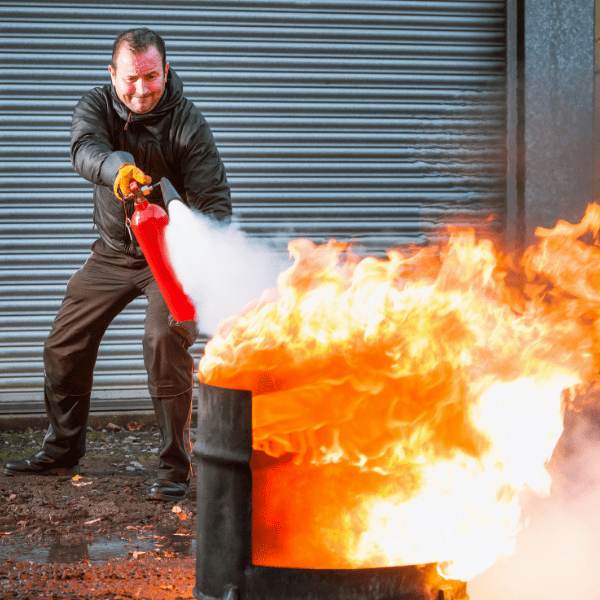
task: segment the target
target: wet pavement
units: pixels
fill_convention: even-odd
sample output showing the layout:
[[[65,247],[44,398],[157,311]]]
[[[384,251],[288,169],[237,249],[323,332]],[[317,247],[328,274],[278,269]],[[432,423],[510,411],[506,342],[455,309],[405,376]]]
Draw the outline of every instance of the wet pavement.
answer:
[[[116,558],[137,557],[144,553],[153,553],[159,556],[195,556],[196,541],[192,533],[179,533],[173,530],[159,530],[146,532],[136,532],[129,537],[115,536],[98,538],[85,542],[66,543],[59,540],[43,541],[32,543],[29,537],[16,532],[8,542],[8,533],[0,537],[0,561],[14,560],[20,562],[75,564],[82,561],[97,563]]]
[[[81,462],[81,477],[11,477],[0,473],[0,598],[26,600],[113,600],[131,598],[159,600],[192,600],[195,581],[195,552],[196,482],[193,474],[189,496],[175,504],[147,501],[148,492],[157,475],[160,434],[152,423],[125,421],[118,428],[114,422],[103,418],[92,423],[87,436],[87,453]],[[9,459],[28,457],[40,449],[45,432],[42,428],[9,429],[0,423],[0,464]]]
[[[195,476],[187,498],[177,503],[148,501],[148,489],[156,477],[160,434],[155,428],[132,422],[129,429],[114,429],[107,423],[103,429],[88,432],[87,455],[81,460],[82,476],[11,477],[0,473],[0,563],[10,561],[50,564],[102,563],[114,559],[138,559],[145,555],[166,558],[195,557]],[[31,455],[41,447],[44,431],[0,431],[0,460]]]

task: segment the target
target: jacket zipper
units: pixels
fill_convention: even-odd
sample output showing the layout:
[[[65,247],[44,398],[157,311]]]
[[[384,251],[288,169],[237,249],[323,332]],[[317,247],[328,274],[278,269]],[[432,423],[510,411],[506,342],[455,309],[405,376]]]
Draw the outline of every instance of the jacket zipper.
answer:
[[[125,202],[123,202],[124,209],[125,215],[125,224],[127,233],[131,244],[133,244],[133,236],[131,230],[131,222],[129,216],[127,212],[127,206]],[[123,131],[127,131],[130,120],[132,115],[132,111],[129,112]]]

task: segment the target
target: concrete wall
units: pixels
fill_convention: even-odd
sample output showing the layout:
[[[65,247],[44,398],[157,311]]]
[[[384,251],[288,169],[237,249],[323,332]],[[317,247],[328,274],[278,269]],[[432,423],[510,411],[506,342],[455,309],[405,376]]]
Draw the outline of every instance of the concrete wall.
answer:
[[[532,243],[536,226],[552,227],[559,218],[578,223],[588,205],[594,198],[594,0],[525,0],[525,208],[526,244]]]

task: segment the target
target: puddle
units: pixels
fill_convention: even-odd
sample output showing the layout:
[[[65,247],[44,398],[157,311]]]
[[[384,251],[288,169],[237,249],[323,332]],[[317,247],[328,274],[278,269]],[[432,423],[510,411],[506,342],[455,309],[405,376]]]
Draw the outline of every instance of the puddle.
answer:
[[[49,563],[61,563],[70,564],[79,562],[85,559],[92,563],[98,563],[114,558],[123,558],[129,556],[131,552],[150,552],[155,551],[182,556],[195,555],[196,547],[196,540],[190,536],[180,536],[171,531],[152,530],[148,532],[133,532],[126,537],[116,535],[109,538],[99,537],[92,542],[76,543],[78,544],[55,541],[42,541],[34,544],[27,538],[21,538],[18,534],[10,540],[4,535],[0,541],[0,561],[5,561],[10,559],[20,562]]]

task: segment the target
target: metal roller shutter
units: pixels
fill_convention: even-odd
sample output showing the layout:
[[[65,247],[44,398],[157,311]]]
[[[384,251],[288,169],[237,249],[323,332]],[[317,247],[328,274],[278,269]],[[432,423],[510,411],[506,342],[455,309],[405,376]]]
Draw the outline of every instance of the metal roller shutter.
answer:
[[[18,413],[42,410],[42,346],[63,295],[68,278],[83,262],[96,235],[92,230],[91,186],[74,172],[69,161],[69,133],[72,110],[84,91],[110,81],[107,67],[115,34],[136,25],[152,27],[166,39],[169,62],[183,79],[187,95],[198,104],[210,124],[227,167],[237,216],[248,234],[266,239],[286,230],[290,237],[306,237],[316,242],[355,239],[368,253],[380,253],[392,245],[432,243],[447,224],[482,225],[489,236],[499,240],[504,232],[506,152],[505,51],[505,1],[365,0],[327,0],[299,3],[286,0],[195,0],[149,1],[133,4],[103,1],[0,2],[0,316],[0,411]],[[144,299],[134,302],[110,327],[101,348],[96,370],[92,409],[150,408],[141,356]],[[203,341],[193,349],[199,357]]]

